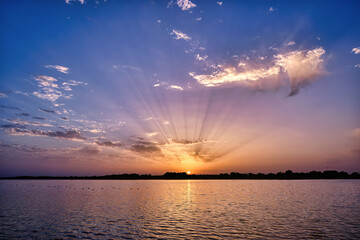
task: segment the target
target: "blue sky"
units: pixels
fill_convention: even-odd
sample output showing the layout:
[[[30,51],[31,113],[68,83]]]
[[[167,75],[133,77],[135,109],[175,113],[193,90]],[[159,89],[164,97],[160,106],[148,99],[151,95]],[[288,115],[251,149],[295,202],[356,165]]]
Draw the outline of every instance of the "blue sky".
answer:
[[[1,55],[0,80],[0,176],[29,175],[83,175],[131,172],[159,174],[168,171],[191,171],[195,173],[244,172],[273,172],[291,169],[298,171],[335,169],[358,172],[360,164],[360,109],[360,33],[358,29],[360,4],[356,1],[259,1],[102,1],[60,1],[1,1],[0,6]]]

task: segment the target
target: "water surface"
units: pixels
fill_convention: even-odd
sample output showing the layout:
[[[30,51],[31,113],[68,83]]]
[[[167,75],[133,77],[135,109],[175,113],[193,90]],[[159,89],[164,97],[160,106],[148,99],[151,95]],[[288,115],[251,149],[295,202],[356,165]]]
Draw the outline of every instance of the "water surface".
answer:
[[[1,180],[0,185],[0,239],[114,239],[151,239],[270,239],[360,239],[360,180],[213,180]]]

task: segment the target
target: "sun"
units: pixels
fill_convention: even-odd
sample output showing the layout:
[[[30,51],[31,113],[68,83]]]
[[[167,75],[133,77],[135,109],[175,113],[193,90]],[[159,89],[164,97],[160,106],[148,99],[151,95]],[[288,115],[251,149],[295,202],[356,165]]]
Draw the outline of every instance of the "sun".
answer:
[[[192,172],[188,171],[187,170],[187,174],[190,174]]]

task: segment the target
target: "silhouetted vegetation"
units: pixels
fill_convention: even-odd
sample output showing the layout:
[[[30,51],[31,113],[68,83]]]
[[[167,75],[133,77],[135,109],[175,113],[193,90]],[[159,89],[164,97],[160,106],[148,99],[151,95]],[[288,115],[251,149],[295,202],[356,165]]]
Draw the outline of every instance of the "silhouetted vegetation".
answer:
[[[1,179],[49,179],[47,180],[56,179],[100,179],[98,180],[115,179],[133,180],[142,179],[272,179],[276,180],[287,179],[294,179],[292,180],[301,179],[360,179],[360,175],[357,171],[350,174],[343,171],[339,172],[334,170],[332,171],[313,171],[305,173],[303,172],[298,173],[288,170],[284,172],[272,173],[265,174],[263,173],[252,174],[254,173],[240,173],[236,172],[226,173],[221,173],[217,175],[205,174],[198,175],[194,174],[188,174],[185,172],[167,172],[162,175],[154,175],[148,174],[140,175],[135,173],[127,174],[118,174],[99,176],[75,176],[65,177],[43,176],[29,176],[7,177],[0,178]]]

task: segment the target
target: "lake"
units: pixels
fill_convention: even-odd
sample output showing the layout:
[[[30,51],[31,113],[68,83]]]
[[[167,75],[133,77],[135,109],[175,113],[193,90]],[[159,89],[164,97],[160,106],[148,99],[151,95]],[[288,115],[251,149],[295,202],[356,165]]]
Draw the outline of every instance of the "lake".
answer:
[[[360,239],[360,180],[355,180],[0,180],[0,239],[170,239]]]

